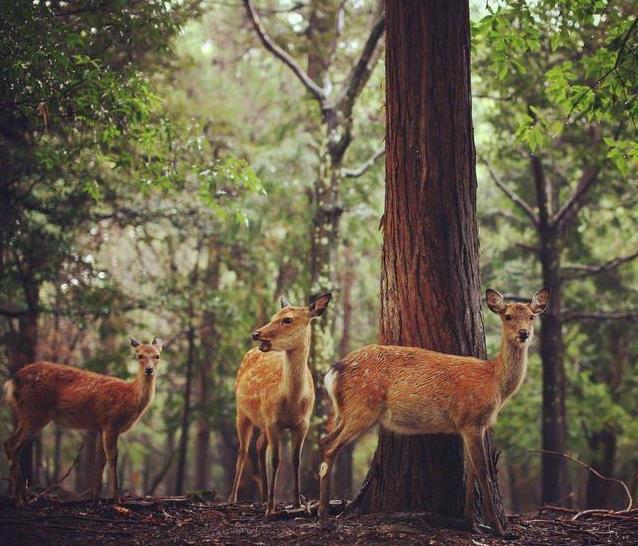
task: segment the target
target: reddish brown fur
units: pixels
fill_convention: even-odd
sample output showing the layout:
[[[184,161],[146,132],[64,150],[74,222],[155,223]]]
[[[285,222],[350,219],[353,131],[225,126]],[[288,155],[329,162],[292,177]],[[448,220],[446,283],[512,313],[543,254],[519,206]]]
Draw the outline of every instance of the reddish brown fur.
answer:
[[[301,450],[310,424],[315,398],[313,378],[307,364],[310,342],[310,321],[324,313],[330,299],[330,294],[326,294],[308,307],[294,307],[287,304],[264,326],[255,332],[253,337],[261,342],[260,349],[252,349],[246,353],[239,368],[236,382],[237,428],[239,443],[235,477],[229,499],[231,503],[237,502],[237,494],[252,432],[255,425],[261,432],[257,445],[261,471],[263,499],[267,502],[266,513],[271,514],[274,509],[274,498],[282,430],[291,430],[295,487],[295,506],[300,506],[299,473]],[[268,484],[266,468],[266,451],[270,451],[271,479]]]
[[[549,298],[548,291],[538,291],[530,304],[505,304],[497,291],[489,290],[488,306],[502,318],[502,345],[499,355],[491,360],[445,354],[418,348],[372,345],[356,350],[334,365],[326,376],[326,386],[332,398],[339,424],[322,441],[322,452],[320,513],[325,516],[329,495],[330,473],[334,459],[343,446],[377,423],[392,431],[403,434],[456,433],[463,435],[467,455],[468,483],[466,494],[466,517],[471,518],[473,514],[474,473],[478,479],[484,495],[488,500],[487,513],[496,532],[503,532],[487,492],[487,464],[483,444],[485,430],[495,423],[499,410],[519,388],[525,376],[529,343],[533,339],[533,317],[545,309]]]
[[[16,429],[5,444],[6,453],[11,463],[12,493],[20,503],[23,499],[24,489],[18,463],[19,453],[30,438],[51,421],[66,428],[96,430],[100,432],[100,440],[98,444],[98,471],[92,490],[93,497],[99,496],[104,466],[107,458],[111,469],[111,495],[117,498],[117,440],[120,434],[129,430],[142,415],[151,402],[155,391],[155,371],[161,350],[161,340],[155,339],[152,344],[143,345],[133,340],[140,371],[132,384],[119,379],[64,365],[47,362],[40,362],[28,365],[19,370],[5,385],[7,401],[17,417]]]

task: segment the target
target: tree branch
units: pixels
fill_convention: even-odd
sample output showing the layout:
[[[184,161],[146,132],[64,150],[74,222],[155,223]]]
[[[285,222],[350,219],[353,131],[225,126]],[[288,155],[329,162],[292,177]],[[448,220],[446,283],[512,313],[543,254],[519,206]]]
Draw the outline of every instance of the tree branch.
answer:
[[[554,216],[552,222],[557,226],[559,230],[563,231],[571,221],[579,210],[585,205],[583,199],[594,184],[598,179],[598,175],[601,170],[600,166],[586,167],[582,175],[579,183],[576,189]]]
[[[342,169],[342,175],[346,178],[357,178],[361,176],[367,172],[376,162],[380,158],[385,155],[385,147],[379,149],[368,159],[358,167],[354,169]]]
[[[15,309],[3,307],[0,307],[0,315],[4,316],[8,318],[18,318],[29,313],[29,309]]]
[[[383,35],[385,27],[385,15],[381,4],[379,9],[380,13],[373,24],[369,35],[363,48],[359,58],[345,81],[343,90],[338,102],[341,106],[341,110],[348,115],[352,110],[354,102],[366,84],[374,68],[379,57],[377,54],[381,36]]]
[[[638,321],[638,309],[634,310],[612,311],[590,312],[582,312],[576,311],[563,313],[562,318],[563,322],[576,321],[581,321],[586,322],[610,320],[627,321]]]
[[[533,210],[530,205],[515,192],[505,185],[495,174],[488,163],[483,158],[479,156],[479,160],[484,164],[490,176],[499,189],[515,204],[525,213],[535,226],[539,226],[539,219],[537,214]]]
[[[266,32],[255,9],[250,0],[243,0],[248,16],[263,46],[282,62],[287,65],[317,101],[323,105],[326,98],[324,91],[296,62],[286,51],[272,41],[272,40]]]
[[[632,261],[638,257],[638,250],[633,253],[625,256],[618,257],[598,265],[581,265],[565,266],[563,269],[563,279],[577,279],[611,271],[616,269],[623,264]]]

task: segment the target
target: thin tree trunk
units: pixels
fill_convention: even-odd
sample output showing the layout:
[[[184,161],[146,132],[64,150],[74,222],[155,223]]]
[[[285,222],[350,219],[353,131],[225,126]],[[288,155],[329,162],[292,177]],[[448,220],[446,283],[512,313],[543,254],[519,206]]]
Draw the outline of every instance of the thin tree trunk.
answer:
[[[343,314],[342,321],[342,333],[339,346],[339,354],[342,358],[351,351],[351,333],[353,308],[352,289],[355,282],[355,264],[351,246],[348,242],[345,242],[343,252],[344,257],[341,281]],[[337,460],[335,469],[333,473],[333,490],[338,498],[348,499],[352,496],[353,464],[353,454],[354,444],[350,443],[343,448]]]
[[[614,473],[614,465],[617,446],[616,432],[610,430],[596,431],[589,440],[589,444],[593,454],[591,466],[603,476],[611,477]],[[596,508],[611,508],[610,503],[610,493],[613,486],[611,482],[599,479],[593,473],[589,473],[586,488],[586,498],[585,505],[587,509]]]
[[[183,493],[185,485],[186,473],[186,466],[189,434],[191,407],[191,397],[192,379],[195,354],[195,332],[194,327],[191,322],[187,336],[187,345],[186,378],[184,390],[181,429],[178,457],[175,482],[175,494],[179,495]]]
[[[381,289],[380,343],[423,347],[448,353],[485,357],[485,347],[480,298],[475,162],[471,117],[469,7],[467,2],[401,1],[386,0],[386,189]],[[402,436],[381,429],[378,446],[370,470],[353,508],[364,512],[383,511],[429,510],[457,517],[463,517],[464,475],[462,442],[457,435]],[[502,520],[504,516],[499,490],[495,486],[493,494]]]

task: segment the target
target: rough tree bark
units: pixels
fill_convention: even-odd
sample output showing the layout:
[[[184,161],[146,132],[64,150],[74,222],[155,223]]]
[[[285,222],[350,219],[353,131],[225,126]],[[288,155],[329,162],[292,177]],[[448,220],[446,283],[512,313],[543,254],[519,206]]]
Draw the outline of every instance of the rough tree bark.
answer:
[[[485,357],[485,346],[480,301],[475,161],[471,116],[469,10],[467,1],[443,2],[415,0],[394,1],[386,0],[386,189],[381,287],[380,343],[429,348],[448,353]],[[382,511],[428,510],[456,517],[463,515],[463,450],[460,438],[453,435],[400,436],[381,429],[377,449],[369,473],[353,508],[366,512]],[[501,496],[496,486],[493,495],[503,518]]]

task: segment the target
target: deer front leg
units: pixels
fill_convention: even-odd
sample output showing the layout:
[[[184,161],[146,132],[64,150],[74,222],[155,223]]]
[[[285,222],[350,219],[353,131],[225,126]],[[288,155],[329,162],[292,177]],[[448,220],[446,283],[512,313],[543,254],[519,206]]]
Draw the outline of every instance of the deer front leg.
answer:
[[[277,425],[272,425],[267,428],[266,432],[268,443],[268,448],[271,471],[270,481],[268,485],[268,497],[266,511],[266,516],[273,514],[275,506],[275,501],[274,501],[276,486],[278,468],[280,460],[280,449],[281,431]]]
[[[294,477],[294,508],[298,508],[301,506],[300,485],[300,461],[303,444],[309,428],[309,423],[305,423],[291,431],[292,460]]]
[[[96,464],[94,480],[91,491],[91,496],[92,500],[99,500],[101,489],[104,469],[106,462],[106,455],[104,443],[104,434],[100,431],[97,438],[96,449]]]
[[[469,456],[483,497],[488,519],[495,534],[502,536],[504,532],[503,528],[496,514],[489,478],[489,470],[484,442],[484,429],[475,428],[464,431],[462,434],[465,446],[466,452]]]
[[[268,447],[268,443],[265,432],[261,432],[256,443],[261,480],[261,485],[262,501],[266,504],[268,497],[268,486],[267,469],[266,456]]]
[[[118,453],[117,446],[118,434],[112,430],[106,430],[102,432],[102,440],[107,461],[109,466],[110,474],[109,478],[110,492],[110,496],[115,503],[119,503],[120,499],[118,489],[117,460]]]

